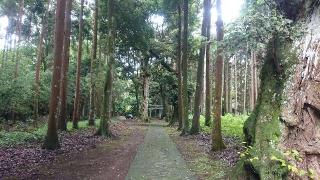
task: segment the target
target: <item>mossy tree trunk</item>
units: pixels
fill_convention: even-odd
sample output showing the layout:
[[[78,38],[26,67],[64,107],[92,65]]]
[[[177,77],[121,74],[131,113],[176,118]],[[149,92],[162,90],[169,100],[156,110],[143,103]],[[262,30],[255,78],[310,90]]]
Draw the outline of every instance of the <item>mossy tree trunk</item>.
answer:
[[[106,70],[105,76],[103,101],[101,113],[101,119],[99,129],[97,134],[104,136],[111,136],[110,125],[111,121],[112,103],[112,102],[113,80],[115,59],[115,27],[114,6],[114,0],[109,0],[108,3],[108,22],[109,32],[108,41],[107,56],[108,56],[105,70]]]
[[[256,106],[251,115],[245,123],[244,130],[246,141],[250,147],[246,155],[246,160],[244,165],[251,176],[259,177],[261,179],[281,179],[285,177],[288,171],[286,167],[281,165],[275,158],[284,160],[283,151],[279,146],[282,134],[281,121],[282,105],[285,98],[284,93],[285,84],[288,79],[288,75],[293,73],[292,72],[288,72],[292,65],[292,68],[297,61],[296,54],[291,52],[292,47],[291,47],[290,43],[275,36],[269,44],[268,53],[264,61],[264,64],[261,71],[261,87]]]

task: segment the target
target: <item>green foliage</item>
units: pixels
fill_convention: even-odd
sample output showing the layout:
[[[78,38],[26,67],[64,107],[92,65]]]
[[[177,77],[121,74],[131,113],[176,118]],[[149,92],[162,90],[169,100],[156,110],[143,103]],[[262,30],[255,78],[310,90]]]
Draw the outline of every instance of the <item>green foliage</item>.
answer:
[[[235,137],[242,138],[244,137],[243,130],[244,123],[248,117],[247,115],[241,115],[235,116],[231,114],[228,114],[222,117],[222,130],[223,134],[227,136],[231,136]],[[202,130],[203,131],[207,133],[211,133],[212,129],[211,127],[205,126],[205,118],[204,116],[200,116],[200,126]]]
[[[38,142],[43,141],[47,131],[47,124],[44,124],[38,127],[39,128],[34,128],[30,125],[22,123],[19,123],[14,130],[10,131],[0,131],[0,146],[4,146],[17,145],[32,142]],[[85,129],[89,128],[88,123],[88,121],[80,121],[78,124],[79,129]],[[72,122],[68,122],[67,127],[68,131],[72,131],[74,130],[72,127]],[[100,124],[100,120],[98,118],[95,122],[96,128]]]

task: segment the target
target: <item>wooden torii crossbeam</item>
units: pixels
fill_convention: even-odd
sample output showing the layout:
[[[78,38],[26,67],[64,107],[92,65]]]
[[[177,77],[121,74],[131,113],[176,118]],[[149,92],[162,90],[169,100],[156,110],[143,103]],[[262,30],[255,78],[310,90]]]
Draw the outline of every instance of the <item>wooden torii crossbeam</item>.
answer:
[[[149,105],[148,107],[149,117],[154,117],[161,118],[163,111],[163,106],[161,105]],[[153,115],[155,116],[152,116]]]

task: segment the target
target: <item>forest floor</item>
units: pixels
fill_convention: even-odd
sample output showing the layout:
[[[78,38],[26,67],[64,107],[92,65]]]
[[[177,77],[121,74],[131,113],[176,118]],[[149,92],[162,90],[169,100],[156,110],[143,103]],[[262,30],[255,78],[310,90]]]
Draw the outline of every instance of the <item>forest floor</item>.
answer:
[[[94,136],[95,128],[91,128],[69,131],[65,133],[60,133],[60,138],[62,143],[60,149],[55,151],[49,151],[41,149],[41,142],[29,143],[6,147],[0,147],[0,179],[110,179],[115,180],[165,179],[225,179],[226,176],[239,159],[239,152],[243,151],[239,138],[223,137],[228,149],[217,153],[210,152],[210,135],[206,133],[202,133],[194,136],[179,136],[180,132],[176,130],[176,127],[167,127],[167,122],[155,120],[148,124],[137,122],[123,119],[112,123],[111,129],[116,138],[108,139]]]
[[[35,142],[3,147],[0,147],[0,179],[124,179],[127,174],[130,164],[136,153],[139,144],[143,142],[146,127],[137,125],[134,121],[119,120],[113,123],[110,128],[115,137],[110,139],[102,138],[98,136],[94,136],[95,128],[91,128],[69,131],[65,133],[59,133],[61,144],[60,150],[50,151],[41,149],[41,142]]]

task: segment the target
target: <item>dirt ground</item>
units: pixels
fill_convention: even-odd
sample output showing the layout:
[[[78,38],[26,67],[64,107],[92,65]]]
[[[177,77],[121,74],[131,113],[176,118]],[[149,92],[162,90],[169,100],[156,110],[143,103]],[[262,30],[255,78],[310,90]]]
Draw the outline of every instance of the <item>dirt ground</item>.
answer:
[[[128,125],[126,130],[118,133],[118,138],[112,140],[108,142],[104,142],[96,147],[92,149],[88,150],[66,157],[62,155],[57,158],[54,162],[47,165],[39,169],[38,174],[28,178],[33,179],[107,179],[118,180],[125,179],[129,169],[130,164],[135,156],[137,151],[138,145],[142,143],[144,138],[145,131],[146,127],[135,125],[137,124],[133,122],[126,125]]]

